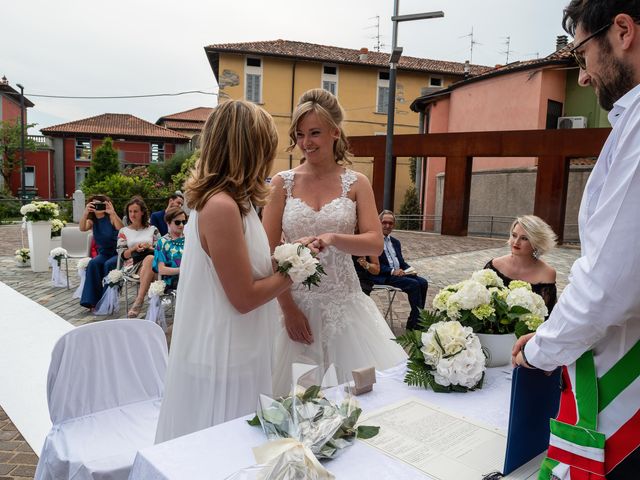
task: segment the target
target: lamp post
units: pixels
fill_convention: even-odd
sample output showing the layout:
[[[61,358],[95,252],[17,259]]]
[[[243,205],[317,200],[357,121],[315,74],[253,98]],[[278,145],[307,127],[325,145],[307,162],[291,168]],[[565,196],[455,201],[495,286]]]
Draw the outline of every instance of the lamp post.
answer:
[[[394,11],[391,19],[393,24],[392,43],[392,51],[390,59],[389,87],[388,102],[385,159],[384,191],[383,198],[383,209],[392,210],[392,203],[393,175],[395,171],[395,163],[393,155],[393,141],[395,114],[395,103],[396,89],[397,67],[402,51],[402,47],[397,47],[397,30],[399,22],[436,18],[440,18],[444,17],[444,13],[440,11],[403,15],[398,15],[399,5],[399,0],[394,0]]]
[[[24,87],[20,84],[15,84],[20,90],[20,98],[21,120],[21,160],[20,164],[21,172],[21,183],[22,185],[21,190],[22,204],[26,203],[25,168],[25,134],[24,130],[25,122],[24,115],[25,111],[24,100]]]

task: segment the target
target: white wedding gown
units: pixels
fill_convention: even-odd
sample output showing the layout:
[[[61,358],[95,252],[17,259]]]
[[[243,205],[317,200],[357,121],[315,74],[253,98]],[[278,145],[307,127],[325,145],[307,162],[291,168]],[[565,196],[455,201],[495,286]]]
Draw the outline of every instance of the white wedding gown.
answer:
[[[275,299],[246,314],[240,314],[229,302],[210,258],[202,248],[198,231],[198,212],[192,211],[185,232],[185,247],[181,264],[181,273],[178,287],[175,317],[165,388],[156,437],[157,443],[212,426],[255,411],[259,393],[271,394],[271,363],[273,342],[278,326],[279,310]],[[248,248],[254,279],[266,278],[273,273],[267,236],[255,211],[252,207],[249,213],[243,217],[245,243]]]
[[[319,286],[308,288],[299,284],[292,288],[293,299],[308,319],[314,336],[314,344],[308,345],[291,341],[284,327],[279,333],[274,351],[274,394],[286,394],[291,388],[291,364],[297,361],[305,363],[317,364],[326,369],[333,362],[347,379],[353,369],[373,366],[380,370],[389,368],[406,360],[407,356],[403,349],[392,340],[394,336],[372,299],[363,293],[350,254],[330,247],[318,255],[327,275],[322,275]],[[356,205],[347,195],[352,185],[358,179],[353,171],[347,170],[341,175],[342,194],[316,211],[300,199],[293,196],[294,171],[280,172],[287,195],[282,222],[282,226],[286,242],[292,242],[299,238],[327,233],[354,233],[357,222]]]

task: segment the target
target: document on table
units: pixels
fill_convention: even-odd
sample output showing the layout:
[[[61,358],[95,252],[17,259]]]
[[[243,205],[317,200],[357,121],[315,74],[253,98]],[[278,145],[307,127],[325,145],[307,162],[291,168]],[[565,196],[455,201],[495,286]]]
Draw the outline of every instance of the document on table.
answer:
[[[361,424],[381,426],[379,434],[370,439],[362,441],[401,461],[411,465],[437,480],[478,480],[491,472],[502,471],[505,457],[506,437],[500,429],[484,425],[447,411],[416,398],[409,398],[369,414],[361,420]],[[473,401],[471,393],[468,400]]]

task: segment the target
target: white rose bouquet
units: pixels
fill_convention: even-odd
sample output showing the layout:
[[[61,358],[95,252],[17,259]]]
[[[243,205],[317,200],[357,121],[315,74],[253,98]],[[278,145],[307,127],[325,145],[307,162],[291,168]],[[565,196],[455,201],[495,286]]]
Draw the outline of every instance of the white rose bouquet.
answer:
[[[60,267],[62,259],[67,258],[68,254],[67,250],[58,246],[50,251],[50,258],[54,259]]]
[[[21,207],[20,212],[24,217],[25,221],[49,221],[59,217],[59,206],[55,203],[44,201],[34,201]]]
[[[103,280],[103,283],[106,283],[108,287],[116,286],[120,287],[123,281],[124,276],[121,270],[113,269],[115,270],[111,270]]]
[[[58,246],[50,251],[49,259],[49,263],[52,268],[52,275],[51,279],[54,287],[69,287],[68,274],[66,278],[63,278],[61,272],[61,265],[62,259],[66,259],[68,255],[67,250]]]
[[[436,315],[440,319],[458,320],[463,326],[471,327],[475,333],[501,334],[514,332],[517,337],[535,331],[544,320],[548,313],[544,300],[537,294],[533,292],[529,283],[522,281],[512,281],[507,288],[494,271],[489,269],[483,269],[473,273],[470,279],[443,288],[435,297],[432,304]]]
[[[149,307],[147,310],[146,319],[152,321],[162,327],[165,332],[167,331],[167,325],[164,306],[161,300],[161,296],[165,293],[166,283],[162,280],[156,280],[150,284],[148,293],[149,301]]]
[[[102,283],[107,287],[104,292],[103,295],[96,305],[93,311],[94,315],[111,315],[119,310],[119,294],[124,278],[123,274],[121,270],[113,269],[103,278]]]
[[[485,357],[479,340],[470,327],[463,327],[459,321],[438,321],[438,315],[425,312],[419,325],[422,330],[410,330],[402,336],[397,337],[396,341],[408,351],[409,356],[407,373],[404,382],[411,386],[430,387],[436,392],[464,392],[482,387],[485,369]]]
[[[300,283],[306,286],[310,289],[312,285],[317,286],[321,279],[320,275],[326,274],[322,266],[319,261],[309,248],[299,243],[286,243],[275,248],[273,257],[277,264],[277,271],[290,277],[294,283]]]
[[[16,261],[25,264],[30,260],[30,252],[29,248],[21,248],[15,251],[15,257]]]
[[[159,297],[159,296],[163,295],[166,287],[166,283],[162,280],[157,280],[153,282],[152,282],[149,287],[148,296],[149,298],[153,298],[155,296]]]

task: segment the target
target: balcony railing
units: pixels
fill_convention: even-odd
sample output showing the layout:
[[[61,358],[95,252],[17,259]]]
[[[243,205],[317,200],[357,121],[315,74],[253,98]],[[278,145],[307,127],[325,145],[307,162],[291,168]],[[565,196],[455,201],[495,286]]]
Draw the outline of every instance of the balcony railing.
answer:
[[[27,140],[34,142],[38,148],[47,149],[52,149],[53,147],[51,138],[45,136],[39,135],[26,135]]]
[[[469,207],[473,157],[538,157],[534,205],[534,214],[544,219],[558,235],[559,241],[563,241],[570,160],[574,158],[597,157],[610,131],[607,127],[595,129],[540,130],[407,135],[395,135],[393,143],[394,166],[396,157],[425,157],[446,157],[441,228],[441,234],[465,236],[469,233]],[[377,136],[364,136],[349,138],[352,153],[357,157],[374,157],[372,182],[378,209],[381,210],[384,187],[385,137]],[[391,193],[395,188],[395,171],[393,172]]]

